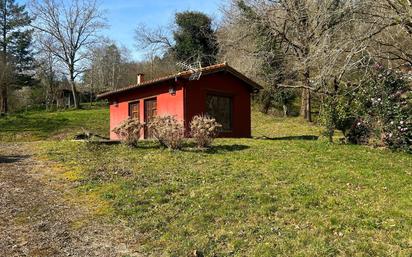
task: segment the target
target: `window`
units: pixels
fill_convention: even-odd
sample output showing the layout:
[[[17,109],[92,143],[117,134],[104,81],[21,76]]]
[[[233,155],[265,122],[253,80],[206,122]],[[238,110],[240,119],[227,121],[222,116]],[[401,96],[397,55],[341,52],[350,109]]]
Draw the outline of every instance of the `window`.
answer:
[[[140,111],[139,102],[131,102],[133,103],[129,103],[129,116],[130,118],[139,120],[140,118]]]
[[[207,114],[215,118],[217,122],[219,122],[222,126],[223,131],[231,131],[232,129],[232,97],[217,95],[212,94],[208,94],[207,96],[206,103],[206,110]]]

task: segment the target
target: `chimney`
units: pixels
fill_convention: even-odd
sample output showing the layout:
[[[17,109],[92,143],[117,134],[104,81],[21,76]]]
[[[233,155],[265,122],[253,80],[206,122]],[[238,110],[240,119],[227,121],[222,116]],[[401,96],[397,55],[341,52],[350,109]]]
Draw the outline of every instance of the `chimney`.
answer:
[[[137,76],[137,83],[138,85],[144,82],[144,74],[143,73],[139,73]]]

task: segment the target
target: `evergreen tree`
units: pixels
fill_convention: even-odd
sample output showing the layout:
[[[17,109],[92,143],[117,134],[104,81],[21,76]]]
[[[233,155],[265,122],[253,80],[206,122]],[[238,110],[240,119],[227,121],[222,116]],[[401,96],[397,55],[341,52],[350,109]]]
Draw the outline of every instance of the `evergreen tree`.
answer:
[[[175,22],[177,26],[177,30],[174,33],[175,44],[173,48],[176,57],[179,61],[190,62],[194,62],[198,60],[205,66],[214,64],[216,62],[217,46],[215,33],[212,27],[212,21],[210,17],[200,12],[185,11],[187,12],[176,13]]]
[[[4,67],[8,67],[7,72],[12,74],[4,74],[4,70],[0,80],[0,113],[3,114],[8,112],[8,90],[12,84],[18,84],[23,85],[28,83],[31,81],[31,77],[24,72],[32,68],[33,59],[31,49],[32,31],[26,27],[31,24],[31,19],[26,10],[26,6],[15,3],[15,0],[0,0],[0,51],[2,66]]]

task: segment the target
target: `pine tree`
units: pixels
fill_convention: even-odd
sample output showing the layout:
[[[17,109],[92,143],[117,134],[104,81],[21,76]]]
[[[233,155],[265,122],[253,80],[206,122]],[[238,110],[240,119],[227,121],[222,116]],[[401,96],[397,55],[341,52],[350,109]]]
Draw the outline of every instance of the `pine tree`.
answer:
[[[0,75],[0,114],[4,114],[8,112],[8,90],[13,83],[23,85],[31,81],[31,77],[23,72],[32,68],[33,59],[31,50],[30,49],[32,37],[32,31],[27,28],[31,23],[31,19],[24,5],[15,4],[15,0],[0,0],[0,43],[1,67],[7,67],[7,69],[3,69]]]

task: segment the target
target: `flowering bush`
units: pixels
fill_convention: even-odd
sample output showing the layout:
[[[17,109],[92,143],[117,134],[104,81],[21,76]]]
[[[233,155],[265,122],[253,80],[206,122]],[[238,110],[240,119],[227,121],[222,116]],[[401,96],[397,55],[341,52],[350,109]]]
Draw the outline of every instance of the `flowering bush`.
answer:
[[[394,71],[386,69],[379,65],[375,70],[371,79],[358,98],[364,111],[364,117],[373,129],[372,137],[379,141],[384,145],[392,149],[406,150],[412,152],[412,108],[409,101],[410,97],[407,92],[410,92],[410,86],[406,79],[400,74]]]
[[[148,126],[154,138],[162,145],[171,149],[181,149],[184,139],[184,127],[182,123],[176,120],[175,116],[157,116],[150,122]]]
[[[385,144],[389,147],[393,149],[397,149],[406,151],[412,153],[412,121],[397,117],[399,118],[392,121],[385,127],[385,131],[383,137]]]
[[[213,141],[217,136],[220,129],[221,129],[222,125],[218,123],[215,119],[208,116],[202,115],[196,115],[198,116],[194,116],[190,124],[191,134],[192,138],[194,139],[196,143],[199,148],[209,147]]]
[[[332,140],[334,129],[338,129],[342,131],[347,141],[351,143],[360,144],[369,144],[412,152],[412,96],[411,92],[410,79],[401,73],[390,69],[387,69],[381,65],[376,65],[368,73],[368,79],[359,84],[343,83],[330,92],[335,94],[325,96],[324,106],[322,110],[320,120],[326,129],[326,135]]]
[[[135,146],[139,140],[140,139],[141,131],[144,126],[144,124],[140,123],[139,120],[135,119],[128,119],[124,121],[120,124],[120,125],[113,129],[113,132],[119,137],[121,141],[128,145],[133,146]]]

